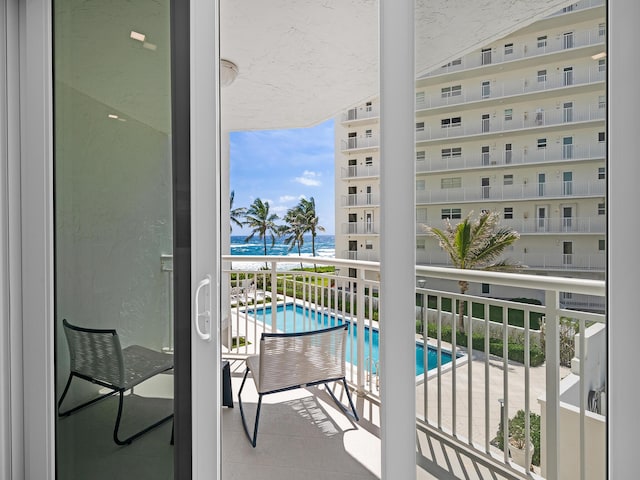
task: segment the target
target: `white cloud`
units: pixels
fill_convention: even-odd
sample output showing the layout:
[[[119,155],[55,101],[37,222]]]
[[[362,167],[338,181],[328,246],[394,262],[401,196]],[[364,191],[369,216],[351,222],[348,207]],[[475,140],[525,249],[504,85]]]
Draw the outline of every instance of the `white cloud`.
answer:
[[[307,170],[305,170],[301,176],[295,177],[294,181],[303,185],[308,186],[321,186],[322,182],[318,179],[321,177],[321,173]]]
[[[291,202],[298,199],[297,198],[297,197],[290,195],[284,195],[279,198],[279,202],[282,203],[286,203]]]

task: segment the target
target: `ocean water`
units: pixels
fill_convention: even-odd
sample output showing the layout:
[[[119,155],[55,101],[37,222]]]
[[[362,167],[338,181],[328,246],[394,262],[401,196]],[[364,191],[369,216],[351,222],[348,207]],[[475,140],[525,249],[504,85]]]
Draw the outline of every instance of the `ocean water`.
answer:
[[[262,242],[259,238],[255,237],[249,242],[245,243],[246,235],[232,235],[230,238],[231,255],[247,255],[249,256],[264,255],[264,247]],[[279,265],[279,269],[289,269],[300,265],[294,261],[298,255],[297,247],[288,252],[289,246],[285,244],[282,239],[277,239],[273,247],[271,247],[271,242],[269,238],[267,240],[267,255],[286,256],[292,257],[292,264],[284,263]],[[315,245],[316,257],[327,258],[335,258],[335,235],[317,235]],[[301,256],[312,256],[312,244],[310,236],[305,236],[303,245],[301,249]],[[233,269],[248,270],[257,269],[265,265],[262,263],[254,264],[233,262]]]

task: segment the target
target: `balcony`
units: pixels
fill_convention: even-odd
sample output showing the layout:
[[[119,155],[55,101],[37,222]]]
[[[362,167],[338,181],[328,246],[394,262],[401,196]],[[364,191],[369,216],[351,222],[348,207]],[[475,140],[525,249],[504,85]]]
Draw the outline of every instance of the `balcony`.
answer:
[[[545,270],[561,272],[570,271],[577,271],[604,272],[606,261],[605,254],[586,255],[578,254],[544,254],[526,253],[528,254],[509,255],[510,259],[528,267],[530,270]],[[439,251],[430,251],[420,250],[416,256],[416,262],[421,265],[440,266],[451,266],[450,260],[446,253]]]
[[[360,207],[375,206],[379,205],[380,201],[379,194],[377,193],[361,193],[357,194],[350,194],[341,196],[341,207]]]
[[[535,148],[522,149],[513,151],[508,151],[484,153],[466,153],[459,156],[451,156],[443,158],[430,158],[416,161],[416,173],[438,171],[473,169],[492,166],[526,165],[531,164],[574,162],[589,160],[604,160],[606,151],[606,142],[601,142],[584,145],[554,145],[539,149]]]
[[[341,178],[344,179],[362,178],[379,176],[380,172],[379,166],[375,165],[349,165],[351,166],[341,168]]]
[[[500,99],[563,88],[569,88],[603,82],[606,77],[606,71],[598,66],[589,68],[577,69],[570,72],[557,73],[553,75],[535,76],[504,82],[493,83],[484,89],[479,86],[473,89],[467,87],[458,95],[431,95],[416,101],[416,110],[419,111],[458,105],[474,102],[485,101],[493,99]]]
[[[510,120],[494,117],[475,121],[462,119],[462,124],[458,126],[440,127],[429,126],[422,130],[416,132],[416,142],[422,142],[476,135],[486,135],[503,132],[518,131],[525,129],[538,129],[546,127],[561,126],[596,121],[604,121],[606,117],[606,109],[604,105],[589,105],[585,107],[559,108],[549,111],[539,110],[525,113],[519,118]]]
[[[379,148],[380,142],[378,136],[371,135],[371,136],[350,137],[345,140],[341,140],[341,151],[368,150]]]
[[[427,78],[479,67],[486,67],[490,65],[501,64],[549,54],[573,50],[605,43],[605,32],[597,28],[592,30],[573,32],[573,36],[567,37],[560,35],[549,35],[545,42],[539,44],[535,38],[526,43],[521,43],[514,45],[513,53],[505,54],[503,49],[492,49],[486,52],[476,52],[462,57],[460,61],[445,65],[422,76],[421,78]]]
[[[521,234],[567,233],[584,234],[605,234],[606,230],[605,214],[586,218],[576,217],[550,218],[526,219],[517,220],[515,219],[501,219],[501,226],[515,230]]]
[[[341,119],[341,123],[351,123],[373,119],[379,118],[380,114],[378,106],[368,105],[357,108],[353,108],[342,114]]]
[[[580,472],[588,472],[587,478],[605,478],[604,460],[606,456],[604,391],[606,316],[558,306],[562,299],[585,296],[604,300],[605,282],[416,266],[416,319],[416,342],[407,348],[417,348],[417,370],[421,360],[427,365],[426,341],[435,359],[426,374],[416,376],[415,401],[418,478],[469,478],[468,472],[486,472],[487,478],[529,478],[529,471],[517,465],[496,443],[496,432],[519,410],[541,416],[540,465],[533,466],[533,473],[541,478],[580,479]],[[260,456],[251,449],[242,429],[238,409],[223,409],[224,441],[223,469],[226,478],[249,478],[253,475],[286,478],[325,478],[318,472],[339,472],[346,478],[380,478],[380,443],[384,432],[379,429],[380,388],[379,361],[374,352],[385,340],[383,333],[369,334],[385,321],[397,322],[401,320],[379,318],[379,267],[378,263],[304,257],[302,263],[335,267],[335,272],[321,273],[280,270],[280,262],[291,262],[291,257],[252,257],[224,256],[224,260],[253,265],[269,262],[269,270],[242,269],[243,285],[253,285],[234,298],[228,311],[229,323],[222,332],[223,357],[232,361],[234,389],[236,393],[244,370],[243,359],[258,351],[261,331],[298,331],[313,328],[311,318],[351,323],[348,342],[352,345],[346,372],[350,387],[357,395],[357,407],[363,418],[355,423],[343,416],[324,392],[311,388],[264,405]],[[539,305],[456,293],[459,280],[512,287],[545,300]],[[480,305],[462,317],[464,335],[459,324],[457,300]],[[238,289],[238,269],[223,272],[223,283]],[[279,304],[298,304],[278,314],[263,307],[276,298]],[[463,339],[473,334],[485,337],[469,351]],[[520,345],[521,356],[507,361],[509,343]],[[526,320],[518,327],[506,313],[516,311]],[[432,282],[450,282],[451,288],[432,288]],[[247,406],[252,416],[256,401],[247,396]],[[525,434],[532,430],[534,422],[525,422]],[[491,311],[497,309],[503,321],[496,321]],[[534,453],[529,447],[525,452],[529,464]],[[502,432],[504,445],[508,445],[506,428]],[[538,330],[539,319],[544,319],[544,330]],[[493,347],[501,340],[502,348]],[[338,387],[335,394],[344,395]]]
[[[527,183],[508,185],[482,186],[462,188],[453,188],[422,190],[416,191],[416,204],[432,204],[436,203],[490,201],[515,200],[531,200],[543,198],[590,197],[605,195],[605,180],[582,181],[576,180],[572,181],[561,181],[541,183]]]
[[[378,224],[374,222],[349,222],[341,224],[341,234],[368,235],[377,235],[381,232],[379,230],[380,228]]]

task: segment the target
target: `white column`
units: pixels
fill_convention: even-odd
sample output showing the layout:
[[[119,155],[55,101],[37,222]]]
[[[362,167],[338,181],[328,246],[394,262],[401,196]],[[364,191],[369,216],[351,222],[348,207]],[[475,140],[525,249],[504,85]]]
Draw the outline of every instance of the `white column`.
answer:
[[[640,90],[637,85],[640,74],[640,59],[634,46],[640,45],[640,30],[637,23],[640,18],[640,3],[635,0],[609,0],[608,5],[608,122],[607,129],[608,151],[607,169],[608,187],[608,233],[607,308],[609,361],[607,402],[608,412],[608,479],[638,478],[637,453],[637,437],[640,430],[640,417],[638,413],[639,386],[637,362],[632,359],[640,337],[640,321],[637,310],[638,287],[640,280],[639,218],[636,211],[640,201],[640,166],[638,150],[638,113],[640,109]]]
[[[381,124],[381,320],[381,344],[380,348],[381,388],[382,479],[416,479],[415,450],[415,353],[413,347],[415,342],[415,201],[414,38],[414,0],[381,0],[380,5],[380,74]]]

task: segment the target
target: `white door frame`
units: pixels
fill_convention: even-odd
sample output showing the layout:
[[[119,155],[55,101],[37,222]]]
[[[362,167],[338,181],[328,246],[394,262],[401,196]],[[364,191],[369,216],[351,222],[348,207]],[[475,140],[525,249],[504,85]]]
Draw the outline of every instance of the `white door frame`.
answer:
[[[16,427],[10,437],[18,441],[18,447],[11,450],[2,449],[1,459],[13,454],[12,479],[55,480],[54,331],[53,173],[52,42],[52,6],[49,0],[33,0],[20,3],[20,111],[21,150],[20,155],[20,192],[10,192],[13,200],[21,200],[21,209],[14,209],[21,217],[20,229],[11,228],[11,234],[21,234],[21,256],[22,300],[12,304],[21,306],[22,311],[12,316],[11,335],[24,345],[24,356],[18,346],[12,353],[22,355],[22,360],[0,369],[0,375],[10,372],[24,379],[18,390],[23,391],[24,401],[17,394],[11,406],[11,416]],[[213,325],[218,326],[219,310],[219,190],[219,135],[211,135],[218,130],[218,32],[211,25],[218,25],[218,1],[191,0],[190,18],[191,52],[191,129],[192,289],[206,273],[213,277],[212,302]],[[219,351],[218,330],[214,327],[212,342],[192,341],[192,418],[198,418],[193,423],[192,479],[215,479],[220,477]],[[0,277],[3,296],[8,292],[6,274]],[[3,233],[8,232],[7,222],[0,209]],[[7,341],[6,332],[0,331],[3,346]],[[20,0],[4,0],[15,7]],[[0,399],[0,405],[8,401],[4,394]],[[0,241],[2,248],[7,240],[5,235]]]

